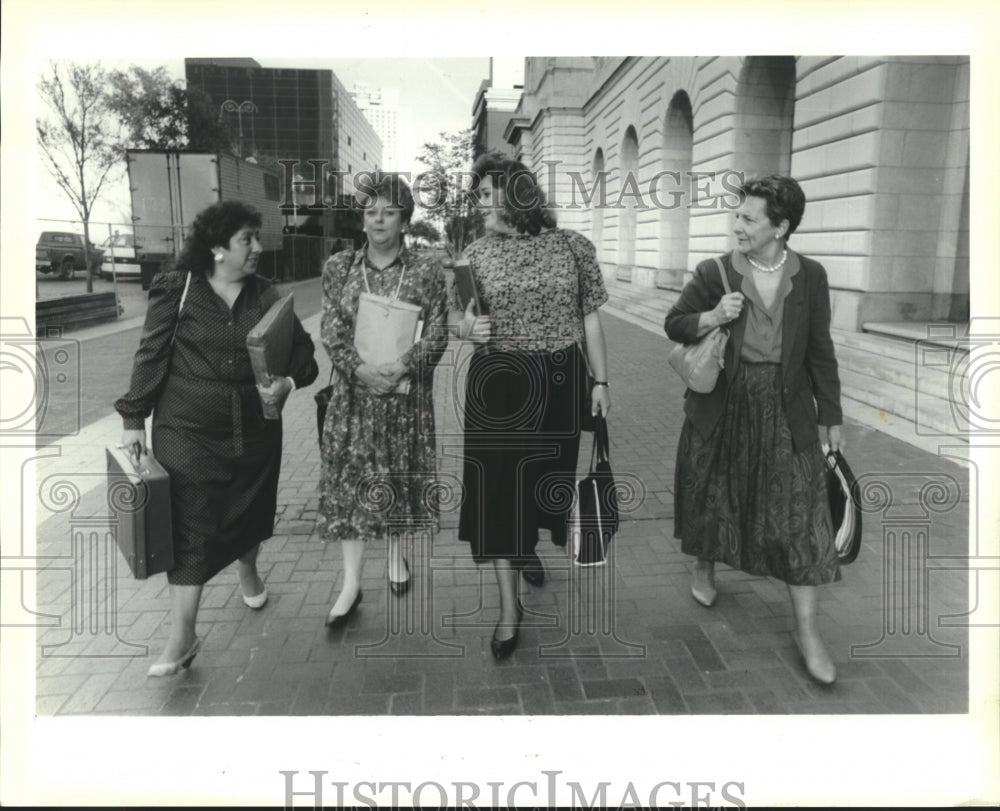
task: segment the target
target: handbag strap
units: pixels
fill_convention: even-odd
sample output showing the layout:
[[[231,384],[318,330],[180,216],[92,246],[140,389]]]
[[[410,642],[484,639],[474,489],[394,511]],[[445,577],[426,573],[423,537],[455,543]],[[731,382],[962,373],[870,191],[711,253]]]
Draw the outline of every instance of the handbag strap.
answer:
[[[730,294],[733,292],[729,283],[728,276],[724,265],[721,259],[717,255],[714,259],[718,267],[722,283],[726,294]],[[728,335],[731,328],[728,323],[722,327],[718,328]]]
[[[571,242],[564,230],[558,229],[573,259],[578,279],[579,277],[579,261],[575,251],[572,246]],[[585,337],[579,342],[587,374],[592,375],[589,359],[587,351],[586,335],[581,326],[581,331]],[[580,300],[578,284],[578,303]],[[582,310],[582,302],[581,304],[581,312]]]
[[[595,426],[590,467],[590,472],[594,473],[596,468],[595,463],[609,463],[609,439],[606,418],[600,414],[595,419]]]
[[[178,309],[177,316],[171,340],[171,346],[175,341],[180,318],[188,292],[192,274],[189,270],[186,277],[185,284],[179,304]]]
[[[723,263],[719,257],[714,257],[715,261],[718,266],[721,278],[726,294],[730,294],[733,292],[730,286],[727,273]]]

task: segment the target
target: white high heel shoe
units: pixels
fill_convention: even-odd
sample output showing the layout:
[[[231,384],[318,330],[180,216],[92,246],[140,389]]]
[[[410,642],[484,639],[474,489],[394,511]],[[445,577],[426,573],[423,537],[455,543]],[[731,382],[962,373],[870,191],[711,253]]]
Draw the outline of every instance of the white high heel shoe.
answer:
[[[201,643],[201,639],[197,637],[189,650],[184,653],[180,658],[174,661],[153,664],[147,672],[147,677],[160,677],[176,675],[183,669],[188,668],[200,649]]]
[[[265,605],[268,599],[269,595],[266,585],[264,589],[260,594],[253,596],[248,596],[241,591],[242,599],[246,606],[252,609],[260,609]]]

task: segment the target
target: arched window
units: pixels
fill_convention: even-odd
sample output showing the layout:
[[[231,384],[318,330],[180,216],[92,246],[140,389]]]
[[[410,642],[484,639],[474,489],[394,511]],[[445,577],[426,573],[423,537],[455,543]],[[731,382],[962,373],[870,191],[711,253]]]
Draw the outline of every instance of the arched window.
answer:
[[[683,274],[688,268],[690,204],[690,174],[692,167],[693,133],[693,116],[690,99],[685,91],[677,91],[671,100],[664,119],[661,173],[655,186],[656,194],[652,201],[660,208],[660,269],[667,273],[657,273],[659,285],[679,289],[683,282]]]
[[[770,56],[766,57],[751,57],[744,63],[737,89],[735,159],[733,168],[748,177],[775,173],[788,175],[790,171],[796,72],[795,58],[791,56]]]
[[[599,193],[603,185],[602,177],[605,170],[605,162],[603,150],[598,148],[595,154],[592,167],[592,183],[591,188],[595,194],[591,203],[591,227],[592,239],[600,260],[603,248],[604,218],[607,204],[607,195]]]
[[[629,125],[624,136],[621,149],[621,170],[619,192],[617,203],[619,207],[618,258],[619,273],[622,278],[630,280],[635,259],[636,235],[636,209],[638,205],[638,140],[635,128]]]

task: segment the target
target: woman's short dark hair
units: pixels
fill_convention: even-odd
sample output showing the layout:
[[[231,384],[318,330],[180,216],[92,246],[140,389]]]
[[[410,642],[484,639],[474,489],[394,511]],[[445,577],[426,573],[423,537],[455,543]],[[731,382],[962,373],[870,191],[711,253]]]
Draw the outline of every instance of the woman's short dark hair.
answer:
[[[547,206],[545,195],[538,183],[535,175],[522,163],[496,152],[481,155],[474,163],[471,171],[472,177],[471,192],[475,193],[484,180],[491,182],[501,193],[503,208],[499,215],[503,221],[516,229],[518,233],[536,235],[543,229],[556,226],[555,216]]]
[[[789,227],[784,239],[788,239],[800,224],[805,208],[806,198],[798,182],[790,177],[775,174],[749,180],[743,183],[740,190],[743,199],[749,195],[765,199],[767,215],[772,225],[779,226],[783,220],[788,220]]]
[[[262,224],[262,218],[260,212],[252,206],[236,201],[220,201],[209,206],[198,213],[187,236],[182,254],[178,262],[178,267],[196,273],[211,275],[215,266],[213,249],[218,246],[228,246],[232,236],[245,226],[258,230]]]
[[[415,204],[413,195],[409,186],[401,175],[397,173],[366,172],[359,178],[356,201],[361,208],[365,208],[377,199],[387,200],[390,204],[402,210],[402,220],[405,225],[409,223],[415,210]]]

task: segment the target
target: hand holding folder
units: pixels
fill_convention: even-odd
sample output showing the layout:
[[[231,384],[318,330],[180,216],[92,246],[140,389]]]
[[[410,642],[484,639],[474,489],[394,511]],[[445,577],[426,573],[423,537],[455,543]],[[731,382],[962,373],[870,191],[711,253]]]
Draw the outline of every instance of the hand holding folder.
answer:
[[[287,373],[291,358],[294,330],[294,317],[293,294],[289,293],[271,305],[258,324],[247,335],[247,347],[255,377],[258,385],[266,388],[271,386],[273,377],[284,377]],[[262,397],[262,406],[265,419],[280,419],[281,407],[277,404],[265,402]]]
[[[462,311],[467,309],[470,301],[474,302],[473,314],[480,316],[487,315],[479,295],[478,287],[474,272],[470,262],[466,259],[458,259],[453,266],[454,280]]]
[[[422,307],[407,302],[363,292],[359,298],[359,304],[355,327],[354,344],[362,361],[376,368],[396,362],[419,340],[423,332]],[[400,395],[409,392],[410,380],[405,378],[400,380],[394,391]]]

